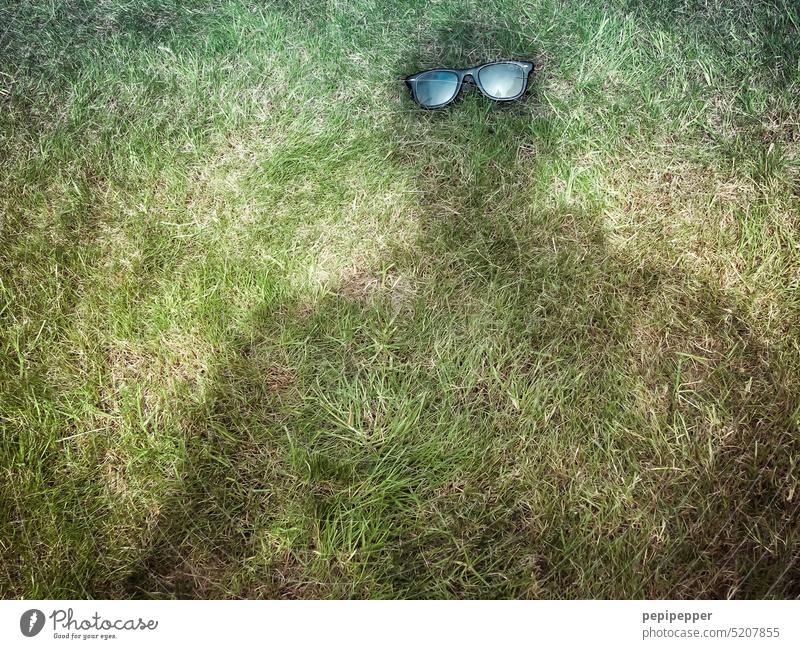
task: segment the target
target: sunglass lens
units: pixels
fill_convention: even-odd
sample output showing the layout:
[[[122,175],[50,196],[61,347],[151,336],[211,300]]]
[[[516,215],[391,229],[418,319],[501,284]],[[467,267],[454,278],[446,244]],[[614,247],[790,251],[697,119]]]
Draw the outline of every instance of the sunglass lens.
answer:
[[[487,95],[495,99],[507,99],[514,98],[522,93],[525,81],[525,74],[523,68],[517,65],[509,63],[499,63],[483,67],[478,74],[479,80],[482,88]]]
[[[458,76],[456,73],[447,71],[431,71],[420,75],[417,79],[415,93],[418,102],[426,107],[435,107],[446,103],[453,99],[457,92],[458,88]]]

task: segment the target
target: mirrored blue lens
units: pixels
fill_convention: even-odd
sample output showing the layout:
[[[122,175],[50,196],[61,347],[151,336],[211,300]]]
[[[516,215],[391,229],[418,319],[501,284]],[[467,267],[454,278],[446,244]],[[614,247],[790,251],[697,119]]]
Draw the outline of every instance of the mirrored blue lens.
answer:
[[[499,63],[486,66],[479,71],[478,76],[483,91],[489,96],[495,99],[505,99],[514,98],[522,92],[525,80],[525,72],[520,66],[509,63]]]
[[[447,71],[433,71],[422,74],[417,78],[416,87],[416,97],[419,103],[427,107],[437,106],[445,103],[453,99],[457,92],[458,88],[458,76],[456,73]]]

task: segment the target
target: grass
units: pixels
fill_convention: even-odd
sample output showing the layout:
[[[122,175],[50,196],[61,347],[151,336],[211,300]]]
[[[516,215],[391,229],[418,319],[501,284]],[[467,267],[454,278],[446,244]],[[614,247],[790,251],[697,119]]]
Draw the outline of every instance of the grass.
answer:
[[[384,1],[116,0],[0,1],[0,595],[6,597],[759,598],[800,596],[800,36],[800,12],[792,0],[585,0],[393,2]],[[444,112],[420,112],[398,79],[420,68],[527,57],[539,68],[524,101],[501,107],[470,91]]]

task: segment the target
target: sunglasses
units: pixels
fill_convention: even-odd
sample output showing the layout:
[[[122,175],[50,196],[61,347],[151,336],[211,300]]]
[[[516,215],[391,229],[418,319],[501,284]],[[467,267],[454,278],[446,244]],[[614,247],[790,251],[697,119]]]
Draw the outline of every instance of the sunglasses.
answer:
[[[515,100],[523,95],[527,86],[528,76],[534,68],[534,64],[526,61],[499,61],[465,69],[435,69],[412,74],[405,79],[415,101],[425,108],[432,109],[444,107],[456,98],[465,80],[470,79],[485,96],[493,100],[502,102]]]

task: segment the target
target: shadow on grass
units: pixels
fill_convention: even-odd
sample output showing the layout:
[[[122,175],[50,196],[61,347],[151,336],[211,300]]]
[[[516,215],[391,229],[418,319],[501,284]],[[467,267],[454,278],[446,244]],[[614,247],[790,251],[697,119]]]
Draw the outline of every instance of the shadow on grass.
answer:
[[[800,594],[796,565],[798,530],[792,475],[797,452],[798,372],[780,343],[767,344],[748,328],[731,299],[680,263],[664,268],[657,257],[645,264],[608,239],[601,198],[568,199],[560,169],[569,164],[551,144],[536,139],[548,118],[533,101],[509,111],[467,96],[457,109],[436,114],[400,112],[386,138],[393,138],[394,162],[418,169],[419,236],[415,244],[340,284],[315,302],[270,300],[254,315],[251,334],[232,343],[205,405],[186,430],[187,448],[181,488],[163,510],[155,542],[124,587],[130,595],[197,597],[788,597]]]
[[[741,72],[741,82],[752,83],[752,76],[739,67],[745,60],[748,67],[764,74],[764,78],[774,85],[782,88],[797,77],[800,43],[797,37],[797,31],[800,24],[800,8],[796,3],[781,1],[776,3],[758,2],[753,3],[691,0],[669,0],[665,2],[656,2],[652,0],[626,0],[626,8],[637,13],[649,24],[664,30],[673,30],[676,26],[691,33],[699,33],[704,46],[713,47],[719,57]]]

